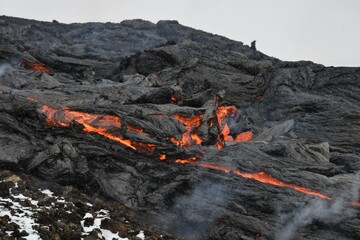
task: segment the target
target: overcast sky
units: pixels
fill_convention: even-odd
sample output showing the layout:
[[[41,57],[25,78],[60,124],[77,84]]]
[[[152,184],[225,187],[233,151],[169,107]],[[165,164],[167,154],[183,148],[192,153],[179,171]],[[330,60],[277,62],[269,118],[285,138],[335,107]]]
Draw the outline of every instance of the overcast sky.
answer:
[[[115,0],[0,0],[0,15],[4,15],[49,21],[55,19],[64,23],[96,21],[101,22],[120,22],[125,19],[132,19],[139,18],[151,21],[155,23],[159,20],[168,19],[178,20],[181,24],[220,35],[249,44],[253,40],[257,39],[257,48],[264,53],[285,60],[309,60],[329,66],[360,66],[360,0],[224,0]]]

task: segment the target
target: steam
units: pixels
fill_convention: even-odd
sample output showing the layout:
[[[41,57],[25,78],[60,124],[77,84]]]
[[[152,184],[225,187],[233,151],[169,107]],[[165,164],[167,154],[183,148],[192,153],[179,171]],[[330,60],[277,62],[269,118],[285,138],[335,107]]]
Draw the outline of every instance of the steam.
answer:
[[[3,92],[2,87],[2,82],[3,82],[1,78],[2,78],[2,77],[5,73],[8,66],[5,64],[0,64],[0,94],[4,93]]]
[[[353,184],[351,190],[351,200],[354,201],[360,201],[360,185],[358,184]],[[360,171],[358,171],[355,176],[355,183],[360,183]]]
[[[328,207],[325,201],[319,200],[315,200],[308,205],[294,213],[290,214],[292,219],[291,220],[278,234],[275,239],[280,240],[290,240],[294,235],[298,229],[312,223],[315,220],[325,221],[332,218],[337,215],[341,213],[344,208],[344,202],[341,200],[335,202]]]
[[[344,218],[348,218],[354,215],[355,213],[353,209],[349,208],[349,202],[345,200],[341,197],[333,202],[327,202],[320,199],[316,199],[305,206],[289,214],[282,216],[281,222],[288,222],[278,233],[274,239],[281,240],[289,240],[293,238],[296,233],[299,229],[308,225],[315,221],[330,222],[335,220],[339,221]],[[351,190],[351,201],[358,201],[359,193],[359,186],[355,183],[359,183],[360,177],[360,171],[355,176],[355,180]]]
[[[196,237],[204,236],[209,229],[213,229],[215,224],[216,220],[222,216],[221,210],[221,206],[226,204],[226,199],[228,199],[228,193],[224,188],[226,187],[218,183],[206,182],[196,185],[190,193],[177,198],[172,206],[170,213],[161,215],[157,220],[166,228],[170,229],[186,239],[187,236]]]
[[[5,72],[8,67],[9,66],[5,64],[1,64],[3,65],[0,65],[0,77],[2,77],[3,76]]]

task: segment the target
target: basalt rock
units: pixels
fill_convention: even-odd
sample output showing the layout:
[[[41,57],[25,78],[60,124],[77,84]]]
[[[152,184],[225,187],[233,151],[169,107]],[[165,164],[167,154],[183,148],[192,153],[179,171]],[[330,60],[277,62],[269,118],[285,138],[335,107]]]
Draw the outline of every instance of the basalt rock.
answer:
[[[0,166],[16,172],[22,176],[32,176],[42,179],[17,187],[31,195],[41,198],[39,184],[53,185],[58,195],[67,195],[66,200],[73,203],[72,210],[76,212],[70,219],[60,208],[39,214],[40,224],[33,230],[46,238],[75,238],[96,239],[105,225],[113,234],[130,239],[141,238],[143,234],[152,239],[360,239],[359,209],[360,130],[360,68],[329,67],[305,61],[285,62],[266,55],[239,42],[183,26],[176,21],[161,21],[156,24],[141,20],[129,20],[118,23],[63,24],[56,22],[42,22],[2,16],[0,22]],[[94,209],[77,201],[78,195],[67,189],[73,189],[89,202],[104,203],[109,211],[102,213],[98,204]],[[50,218],[55,227],[49,230],[44,224],[51,216],[69,221],[62,224]],[[2,199],[9,196],[8,188],[18,189],[0,181]],[[132,224],[121,218],[121,212],[128,212],[139,224]],[[54,198],[39,199],[44,206],[50,205]],[[174,235],[159,234],[160,230]],[[103,225],[95,226],[101,220]]]

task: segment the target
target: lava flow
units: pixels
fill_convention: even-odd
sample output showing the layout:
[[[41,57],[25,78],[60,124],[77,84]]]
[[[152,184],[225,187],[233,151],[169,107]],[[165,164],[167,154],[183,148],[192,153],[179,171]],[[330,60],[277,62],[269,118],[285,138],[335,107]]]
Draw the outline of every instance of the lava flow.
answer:
[[[60,127],[70,127],[71,122],[75,121],[81,124],[88,124],[94,127],[107,128],[121,128],[121,122],[119,117],[109,115],[93,114],[76,111],[69,110],[65,109],[57,109],[44,105],[39,111],[46,115],[46,121],[47,125],[51,126]]]
[[[127,126],[127,130],[128,129],[132,131],[134,131],[140,133],[144,133],[144,130],[142,129],[128,124]]]
[[[83,132],[89,132],[96,133],[109,139],[120,143],[135,150],[139,148],[149,152],[153,152],[156,146],[151,144],[136,142],[108,133],[109,130],[113,129],[117,129],[121,127],[121,121],[119,117],[110,115],[100,114],[93,114],[70,110],[64,109],[57,109],[44,105],[38,110],[46,116],[46,124],[55,127],[69,127],[73,121],[83,125]],[[289,188],[305,194],[310,195],[329,200],[333,200],[330,197],[310,189],[292,184],[283,182],[275,178],[264,172],[249,173],[245,173],[238,170],[234,170],[226,167],[213,164],[203,163],[196,162],[197,157],[192,157],[188,159],[176,159],[175,163],[187,164],[191,164],[210,169],[212,169],[234,174],[241,177],[255,180],[259,182],[281,187]],[[192,131],[198,127],[201,123],[202,115],[190,117],[184,117],[175,113],[174,117],[185,125],[187,132],[184,133],[181,140],[175,143],[181,146],[188,146],[194,143],[200,144],[202,140]],[[223,109],[230,110],[227,112],[222,111],[217,116],[220,125],[228,115],[234,113],[234,107],[227,107]],[[130,125],[127,126],[128,130],[135,131],[141,134],[144,133],[142,129]],[[226,124],[222,132],[224,135],[229,134],[230,130]],[[159,159],[163,161],[167,159],[165,154],[160,154]],[[360,207],[360,202],[351,202],[352,205]],[[28,97],[30,101],[39,102],[34,98]]]
[[[94,132],[98,134],[120,143],[135,150],[140,148],[149,152],[153,152],[155,148],[155,144],[150,144],[138,142],[134,142],[112,134],[107,130],[121,128],[121,123],[120,118],[116,116],[100,114],[93,114],[70,110],[64,109],[56,109],[45,105],[41,107],[40,112],[46,115],[46,123],[48,126],[59,127],[69,127],[72,122],[76,122],[84,126],[83,132]],[[182,135],[182,138],[179,140],[175,138],[170,138],[171,141],[179,146],[186,147],[196,144],[200,144],[204,141],[196,134],[196,129],[200,126],[203,115],[195,115],[190,117],[186,117],[175,113],[173,116],[175,118],[185,126],[186,130]],[[223,148],[225,141],[248,141],[252,139],[252,132],[248,132],[240,133],[234,140],[230,134],[230,129],[226,122],[218,138],[223,140],[216,143],[216,145],[219,149]],[[219,126],[223,125],[223,121],[229,116],[233,116],[237,111],[236,107],[232,106],[227,107],[219,107],[216,112],[216,116],[219,124]],[[144,133],[143,129],[130,125],[126,125],[128,130],[136,132],[140,134]],[[39,102],[34,98],[28,97],[28,100]]]
[[[117,129],[121,127],[121,122],[119,117],[110,115],[93,114],[63,109],[55,109],[51,107],[45,105],[38,110],[46,116],[46,123],[48,126],[59,127],[69,127],[72,122],[74,121],[84,126],[83,131],[86,132],[93,132],[108,138],[109,139],[120,143],[135,150],[139,148],[150,152],[154,151],[156,146],[154,144],[150,144],[137,142],[133,142],[130,140],[108,133],[108,130],[113,129]],[[136,131],[142,133],[141,129],[136,128],[127,126],[129,130]]]
[[[239,142],[250,141],[253,137],[253,133],[249,131],[240,133],[234,138],[231,134],[231,130],[228,125],[227,122],[228,119],[236,118],[238,114],[238,109],[234,106],[221,106],[216,109],[216,119],[210,122],[210,127],[213,125],[214,121],[217,121],[219,127],[221,131],[217,138],[216,146],[221,150],[225,145],[225,141],[232,142]],[[196,129],[200,126],[203,115],[197,115],[189,117],[182,116],[178,114],[174,114],[173,117],[175,118],[185,126],[186,130],[183,134],[181,140],[174,138],[169,138],[172,142],[179,146],[186,147],[191,146],[195,144],[201,144],[204,140],[196,133]]]
[[[171,96],[171,101],[176,102],[177,100],[175,96]]]
[[[253,133],[249,131],[247,132],[239,133],[235,138],[235,139],[230,135],[231,131],[231,130],[228,124],[225,120],[233,118],[236,118],[239,113],[238,112],[237,108],[234,106],[221,106],[216,109],[216,114],[218,125],[221,130],[220,134],[218,136],[218,140],[216,144],[216,145],[218,149],[222,149],[225,145],[225,141],[232,142],[241,142],[248,141],[252,140],[253,136]]]
[[[285,183],[269,175],[264,172],[252,173],[243,173],[237,170],[236,169],[233,173],[241,177],[253,179],[260,182],[269,184],[282,187],[291,188],[299,192],[305,193],[306,194],[311,195],[330,200],[332,200],[333,199],[323,194],[317,192],[313,190],[303,187],[292,184]]]
[[[39,63],[26,60],[22,58],[20,60],[20,64],[24,67],[28,69],[30,69],[36,72],[45,72],[49,74],[51,73],[51,72],[50,68],[43,65]]]
[[[192,164],[206,168],[211,169],[219,170],[228,173],[232,173],[239,176],[250,179],[253,179],[259,182],[260,182],[276,186],[284,187],[293,189],[299,192],[306,193],[304,194],[311,195],[328,200],[332,200],[333,199],[323,194],[317,192],[313,190],[293,184],[286,183],[279,180],[269,175],[264,172],[250,173],[244,173],[238,170],[232,170],[228,168],[221,166],[212,164],[200,163],[195,162],[196,158],[191,158],[189,159],[177,159],[176,161],[177,163],[188,164]],[[351,203],[355,205],[357,204]]]
[[[183,123],[187,131],[183,134],[181,140],[177,140],[176,138],[170,138],[170,140],[174,143],[179,146],[187,147],[196,144],[200,144],[204,141],[193,131],[200,126],[203,115],[197,115],[190,117],[185,117],[178,114],[174,114],[173,117],[177,119],[179,122]]]

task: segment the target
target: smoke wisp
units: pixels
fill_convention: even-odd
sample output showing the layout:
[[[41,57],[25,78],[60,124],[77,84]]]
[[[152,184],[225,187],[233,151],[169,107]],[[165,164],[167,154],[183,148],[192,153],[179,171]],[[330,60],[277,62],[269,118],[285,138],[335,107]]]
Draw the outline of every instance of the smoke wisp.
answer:
[[[165,228],[170,229],[176,232],[181,236],[196,237],[204,236],[208,230],[216,221],[222,215],[220,211],[215,211],[221,206],[225,204],[229,196],[223,184],[208,182],[203,182],[193,188],[190,193],[178,197],[173,204],[170,210],[171,214],[165,214],[158,217],[157,222],[162,223]]]
[[[284,226],[277,234],[275,238],[277,240],[291,240],[300,228],[304,227],[314,222],[314,221],[329,222],[336,220],[339,221],[342,219],[350,218],[355,214],[354,209],[351,208],[348,200],[344,200],[345,198],[345,194],[333,202],[328,202],[323,200],[317,199],[311,202],[303,207],[292,212],[281,216],[281,222],[287,222]],[[351,201],[358,201],[359,193],[359,189],[360,171],[354,177],[354,181],[351,188]]]

